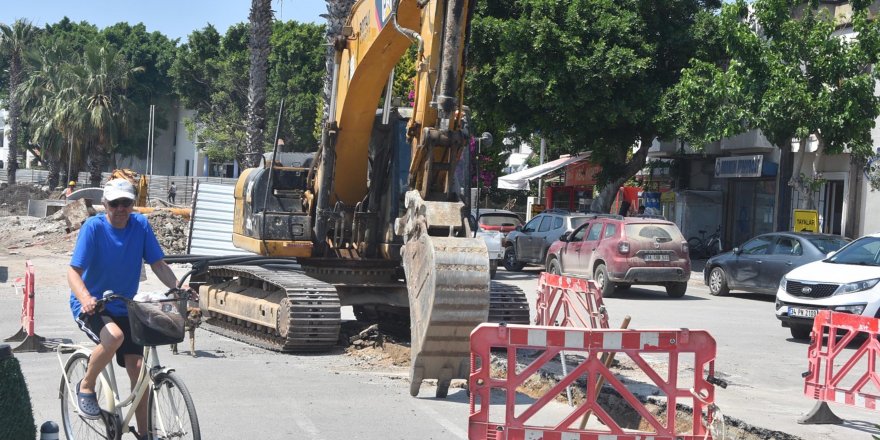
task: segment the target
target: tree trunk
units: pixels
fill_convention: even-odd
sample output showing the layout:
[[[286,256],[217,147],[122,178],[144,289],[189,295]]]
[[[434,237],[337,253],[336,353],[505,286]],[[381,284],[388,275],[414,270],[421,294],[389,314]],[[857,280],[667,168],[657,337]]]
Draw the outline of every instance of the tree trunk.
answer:
[[[60,186],[65,186],[63,185],[59,185],[59,181],[61,166],[60,162],[56,159],[52,159],[47,161],[48,175],[48,183],[50,190],[58,188]],[[64,182],[66,186],[67,182]]]
[[[803,172],[803,164],[806,157],[809,137],[797,139],[801,148],[795,153],[795,161],[792,176],[789,182],[789,186],[797,190],[799,194],[805,198],[804,202],[800,202],[800,196],[798,206],[802,209],[816,210],[816,205],[815,194],[819,186],[823,180],[820,169],[824,158],[824,143],[821,137],[817,137],[817,149],[812,158],[810,173],[808,174]]]
[[[645,167],[648,149],[650,148],[653,135],[643,135],[640,147],[633,155],[633,156],[627,163],[624,174],[608,181],[604,187],[602,187],[598,195],[593,201],[590,208],[592,212],[596,212],[609,213],[613,202],[620,187],[630,178],[634,176]],[[618,160],[626,162],[626,149],[621,149],[622,157]]]
[[[260,162],[259,154],[264,152],[264,142],[266,126],[266,95],[268,70],[269,44],[272,28],[271,0],[252,0],[252,4],[250,16],[250,34],[249,47],[250,57],[248,101],[247,147],[246,166],[255,168]]]
[[[91,151],[89,163],[89,174],[90,172],[89,181],[90,185],[94,187],[99,187],[102,179],[102,173],[105,167],[107,158],[102,145],[98,145]]]
[[[10,132],[9,137],[7,164],[7,180],[9,185],[16,185],[16,172],[18,168],[18,154],[20,122],[20,107],[16,99],[9,99],[8,103]],[[9,96],[13,97],[20,81],[21,73],[21,61],[18,56],[14,56],[10,59],[9,76]]]

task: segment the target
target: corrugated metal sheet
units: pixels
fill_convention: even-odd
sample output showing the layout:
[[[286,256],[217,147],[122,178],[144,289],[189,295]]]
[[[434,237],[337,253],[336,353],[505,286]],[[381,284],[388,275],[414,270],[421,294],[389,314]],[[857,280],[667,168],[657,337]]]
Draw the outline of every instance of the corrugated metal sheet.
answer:
[[[232,244],[234,198],[233,196],[234,186],[199,182],[195,189],[193,206],[192,227],[188,253],[194,255],[254,255],[253,253],[237,248]]]

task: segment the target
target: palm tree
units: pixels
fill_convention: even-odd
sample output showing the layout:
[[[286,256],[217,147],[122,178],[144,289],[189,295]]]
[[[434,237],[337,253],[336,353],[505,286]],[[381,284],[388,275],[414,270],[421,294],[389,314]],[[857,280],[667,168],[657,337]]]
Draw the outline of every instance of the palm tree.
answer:
[[[272,21],[271,0],[253,0],[249,18],[250,24],[250,35],[249,46],[250,56],[248,102],[248,117],[246,155],[245,162],[247,167],[255,167],[260,161],[257,153],[263,153],[264,137],[266,126],[266,108],[265,110],[268,69],[268,60],[270,49],[269,42],[272,30]]]
[[[34,43],[39,30],[26,20],[19,19],[11,26],[0,23],[0,52],[9,59],[9,114],[10,128],[9,145],[7,163],[8,183],[13,186],[16,182],[15,174],[18,167],[18,136],[20,128],[20,109],[15,96],[26,67],[23,63],[26,54]]]
[[[59,94],[60,103],[57,110],[66,124],[68,133],[80,133],[82,145],[88,152],[89,160],[90,184],[95,186],[99,185],[110,154],[114,151],[119,135],[124,134],[127,129],[129,116],[132,110],[132,104],[125,94],[132,75],[137,72],[143,71],[143,67],[132,68],[119,51],[111,47],[91,45],[87,47],[80,63],[72,65],[68,74],[70,82]]]
[[[49,170],[48,185],[53,188],[58,186],[60,173],[64,164],[72,155],[67,148],[65,115],[57,111],[61,102],[59,98],[65,79],[63,66],[66,61],[58,50],[53,48],[32,54],[30,61],[33,70],[26,80],[20,84],[16,98],[21,109],[22,119],[28,121],[31,137],[28,143],[39,146],[43,159]]]

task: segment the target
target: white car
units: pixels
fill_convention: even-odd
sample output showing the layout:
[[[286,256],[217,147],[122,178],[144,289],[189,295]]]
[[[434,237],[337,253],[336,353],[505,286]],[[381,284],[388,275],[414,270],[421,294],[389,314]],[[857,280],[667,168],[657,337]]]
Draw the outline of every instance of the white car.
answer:
[[[814,319],[819,310],[824,309],[872,317],[880,317],[880,233],[864,236],[850,243],[836,252],[830,253],[827,258],[798,267],[788,273],[781,279],[776,297],[776,315],[784,327],[788,327],[794,339],[809,339]]]
[[[494,279],[499,265],[504,257],[504,251],[503,242],[505,234],[501,231],[482,227],[482,222],[479,227],[475,221],[475,212],[470,219],[472,228],[475,229],[475,236],[481,238],[485,241],[488,251],[490,263],[490,278]]]

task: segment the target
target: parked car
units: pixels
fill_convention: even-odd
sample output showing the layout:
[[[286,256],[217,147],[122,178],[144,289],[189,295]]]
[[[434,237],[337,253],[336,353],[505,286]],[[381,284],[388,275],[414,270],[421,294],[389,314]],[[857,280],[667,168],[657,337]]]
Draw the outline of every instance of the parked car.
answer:
[[[478,214],[478,221],[480,230],[485,231],[498,231],[504,236],[513,231],[519,226],[522,226],[523,222],[518,215],[511,211],[499,209],[486,209],[482,208],[478,210],[471,210],[476,218]]]
[[[481,238],[485,241],[489,255],[490,265],[490,278],[494,279],[499,265],[502,261],[504,256],[504,245],[503,247],[504,236],[503,232],[497,227],[486,227],[484,223],[476,221],[477,210],[473,210],[470,219],[471,223],[471,227],[475,232],[475,236]],[[483,209],[479,210],[480,219],[486,221],[491,221],[485,218]],[[515,214],[511,213],[518,219]]]
[[[835,235],[795,232],[775,232],[758,236],[729,252],[717,255],[707,260],[704,271],[704,281],[712,295],[723,296],[734,290],[775,295],[781,278],[792,269],[814,261],[826,258],[826,253],[838,250],[850,241],[846,238]]]
[[[872,234],[853,241],[836,252],[830,252],[827,258],[804,265],[794,269],[783,277],[779,283],[776,298],[776,315],[784,327],[788,327],[794,339],[809,339],[813,321],[819,310],[825,309],[858,315],[880,318],[880,234]]]
[[[509,271],[520,271],[527,263],[543,265],[547,251],[551,244],[557,240],[563,233],[571,231],[595,216],[595,214],[572,213],[564,210],[547,210],[536,216],[523,226],[517,228],[506,236],[505,241],[504,268]]]
[[[551,273],[563,274],[586,277],[595,281],[605,297],[613,296],[617,290],[625,290],[635,284],[665,286],[668,296],[676,298],[681,297],[686,293],[690,272],[690,262],[687,242],[675,224],[661,219],[610,215],[593,217],[569,234],[565,234],[548,249],[545,269]]]

